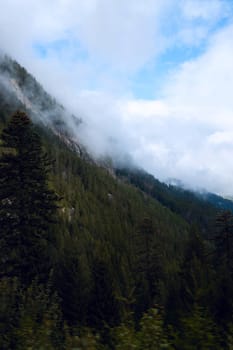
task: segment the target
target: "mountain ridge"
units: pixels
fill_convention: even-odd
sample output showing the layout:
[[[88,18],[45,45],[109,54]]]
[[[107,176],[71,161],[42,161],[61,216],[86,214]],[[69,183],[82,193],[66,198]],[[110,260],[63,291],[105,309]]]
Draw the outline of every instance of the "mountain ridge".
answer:
[[[28,92],[26,101],[17,89],[24,91],[23,83],[29,73],[14,62],[19,75],[16,85],[9,84],[9,89],[0,89],[0,132],[8,125],[11,115],[18,109],[25,111],[33,122],[32,128],[41,140],[43,151],[52,161],[47,187],[53,190],[60,199],[57,211],[57,222],[54,228],[50,227],[57,243],[52,246],[43,242],[43,247],[52,259],[52,268],[49,285],[42,286],[33,281],[29,289],[17,285],[14,278],[8,282],[0,279],[0,300],[5,312],[0,321],[0,347],[8,349],[17,348],[12,342],[26,349],[33,334],[39,343],[44,342],[44,349],[51,343],[50,349],[69,349],[71,342],[84,350],[91,340],[101,346],[91,344],[92,349],[122,349],[125,343],[129,349],[134,340],[140,343],[135,349],[152,349],[143,345],[146,338],[150,340],[155,331],[169,343],[180,349],[192,348],[193,340],[200,335],[202,344],[207,336],[214,338],[217,325],[222,342],[226,341],[225,332],[221,335],[222,323],[230,324],[232,297],[232,283],[225,265],[220,265],[222,248],[218,256],[215,252],[216,217],[220,209],[188,190],[162,183],[140,168],[133,165],[127,168],[117,166],[113,159],[96,160],[82,147],[66,125],[62,107],[53,109],[55,102],[50,98],[46,101],[40,101],[38,117],[31,105],[38,89],[40,97],[47,96],[36,83],[33,90]],[[222,284],[228,292],[226,300],[229,304],[224,310],[225,316],[218,316],[222,311]],[[8,185],[6,179],[0,183],[2,190]],[[232,220],[233,216],[229,213],[221,218]],[[13,255],[19,254],[13,243]],[[46,116],[50,116],[50,121],[46,121]],[[0,158],[2,150],[0,141]],[[28,257],[24,254],[22,261]]]
[[[6,100],[3,104],[7,105],[7,94],[11,95],[10,99],[15,101],[12,105],[17,104],[8,114],[12,114],[15,108],[22,108],[27,111],[35,123],[42,123],[45,127],[49,127],[53,133],[59,137],[65,144],[86,160],[101,166],[108,170],[109,174],[115,177],[122,172],[120,170],[125,168],[124,164],[130,162],[117,163],[109,157],[100,157],[97,159],[90,154],[84,145],[80,142],[78,134],[80,125],[85,122],[79,116],[78,118],[66,111],[64,107],[48,94],[38,82],[20,65],[9,57],[3,55],[0,59],[0,84],[2,87],[2,101]],[[171,191],[183,192],[184,195],[189,196],[192,194],[197,198],[213,205],[216,209],[223,210],[227,209],[233,211],[233,206],[232,202],[216,194],[206,192],[194,191],[183,187],[181,181],[177,179],[175,183],[168,183],[168,188],[166,183],[161,182],[144,170],[140,170],[140,167],[132,164],[127,169],[128,173],[146,175],[148,179],[154,178],[153,186],[157,184],[158,188],[158,192],[162,191],[167,192],[170,187]],[[159,195],[154,197],[159,200]],[[164,206],[164,200],[160,201]],[[169,208],[172,209],[171,203]]]

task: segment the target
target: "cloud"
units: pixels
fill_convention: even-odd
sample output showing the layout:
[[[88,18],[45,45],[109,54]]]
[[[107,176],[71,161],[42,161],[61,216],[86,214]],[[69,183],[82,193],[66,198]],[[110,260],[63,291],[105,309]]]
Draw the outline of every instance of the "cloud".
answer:
[[[210,0],[190,0],[186,1],[182,1],[180,2],[181,10],[183,11],[184,15],[187,19],[193,19],[191,20],[200,19],[206,20],[209,22],[215,23],[215,21],[221,18],[226,17],[227,17],[232,10],[231,7],[228,2],[224,1],[214,0],[208,1]]]
[[[233,25],[228,25],[226,28],[222,29],[211,38],[208,46],[205,52],[196,59],[183,64],[170,77],[166,84],[164,91],[165,98],[169,99],[175,107],[178,113],[181,111],[186,111],[186,118],[192,118],[195,114],[195,120],[207,121],[213,124],[226,126],[233,123],[231,116],[233,104],[231,97],[231,90],[233,79],[233,60],[232,62],[233,52],[232,38],[233,32]]]
[[[212,36],[204,53],[197,58],[183,64],[174,72],[170,76],[164,85],[163,98],[160,102],[169,113],[164,121],[164,117],[161,113],[158,121],[158,109],[154,107],[154,130],[158,127],[160,131],[153,131],[158,143],[162,139],[167,149],[167,162],[164,171],[168,175],[183,179],[191,186],[203,186],[210,190],[227,194],[233,192],[233,185],[232,180],[233,166],[231,161],[233,149],[232,145],[233,127],[233,102],[232,98],[233,76],[233,46],[232,42],[233,32],[233,25],[230,24]],[[145,165],[154,173],[160,173],[160,167],[155,163]],[[149,126],[153,128],[153,122]],[[155,106],[155,102],[150,104]]]
[[[77,42],[86,49],[91,60],[100,60],[103,65],[110,65],[124,69],[136,69],[147,60],[153,56],[155,52],[160,50],[161,43],[159,39],[159,34],[157,26],[157,18],[162,11],[166,6],[167,0],[155,2],[151,0],[146,0],[143,4],[139,1],[127,1],[87,0],[84,2],[79,0],[55,1],[49,1],[42,0],[38,2],[34,1],[26,0],[19,1],[15,0],[9,0],[2,8],[0,17],[1,27],[1,43],[4,49],[18,56],[19,53],[25,57],[32,48],[31,46],[33,42],[38,42],[43,45],[49,45],[54,42],[61,39],[66,40],[76,46]],[[23,17],[18,15],[25,9]],[[24,48],[26,51],[25,55],[23,53]],[[157,39],[155,43],[155,36]]]
[[[207,138],[207,142],[211,144],[209,145],[214,145],[218,147],[219,145],[226,146],[224,145],[229,145],[229,146],[233,145],[233,131],[218,131],[212,134]]]
[[[229,160],[232,156],[233,114],[232,90],[233,86],[233,45],[232,4],[226,0],[144,0],[110,0],[42,0],[38,1],[26,0],[9,0],[1,6],[0,19],[0,47],[29,69],[45,87],[50,92],[72,111],[86,120],[78,136],[95,155],[110,153],[117,157],[126,152],[139,164],[163,180],[172,177],[179,178],[190,186],[200,186],[219,193],[233,194],[233,183],[231,179],[233,168]],[[133,95],[137,85],[146,86],[148,77],[154,77],[151,81],[151,96],[160,96],[152,99]],[[162,88],[157,95],[156,79],[163,79],[158,85]],[[144,74],[146,68],[147,78]]]

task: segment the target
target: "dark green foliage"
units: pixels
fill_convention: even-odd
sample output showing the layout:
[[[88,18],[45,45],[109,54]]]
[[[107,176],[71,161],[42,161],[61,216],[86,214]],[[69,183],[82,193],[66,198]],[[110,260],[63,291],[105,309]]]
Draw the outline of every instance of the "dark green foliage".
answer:
[[[0,349],[15,349],[15,340],[14,333],[18,326],[18,313],[19,303],[20,285],[17,279],[2,278],[0,281]]]
[[[55,285],[61,300],[61,306],[65,320],[71,325],[86,325],[87,321],[87,310],[90,300],[91,278],[87,261],[81,252],[77,248],[74,240],[67,238],[67,242],[63,254],[60,255],[55,271]]]
[[[158,230],[154,227],[152,219],[145,217],[139,226],[134,238],[134,250],[135,254],[134,261],[134,269],[136,285],[135,291],[135,295],[137,299],[137,313],[140,315],[155,304],[161,301],[160,294],[160,283],[163,278],[163,261],[161,243]]]
[[[224,211],[217,216],[216,221],[216,233],[213,239],[215,244],[216,250],[215,254],[218,263],[226,263],[228,267],[229,271],[233,272],[233,216],[231,212],[229,211]]]
[[[185,311],[189,311],[193,309],[193,305],[203,303],[205,304],[205,299],[208,292],[209,282],[209,265],[206,254],[207,255],[204,241],[200,236],[196,228],[191,228],[190,236],[185,253],[184,261],[181,267],[181,289],[180,294],[184,304]]]
[[[164,326],[164,321],[161,313],[158,309],[154,308],[149,310],[142,317],[138,329],[135,328],[135,326],[132,322],[128,324],[124,323],[112,330],[113,337],[115,345],[113,349],[120,350],[142,350],[140,349],[149,350],[173,349],[168,339],[167,332]]]
[[[215,329],[209,319],[217,319],[217,325],[226,320],[229,325],[232,318],[220,308],[224,301],[228,311],[231,298],[228,292],[222,292],[221,286],[228,285],[229,280],[222,284],[225,269],[221,262],[222,279],[211,271],[211,248],[200,236],[196,230],[190,230],[181,218],[141,192],[121,182],[117,182],[103,169],[78,157],[76,153],[68,148],[56,137],[39,127],[37,129],[43,138],[44,146],[57,161],[51,165],[52,175],[50,179],[62,199],[59,211],[59,226],[51,226],[56,209],[54,192],[48,189],[47,172],[49,165],[36,136],[31,136],[30,143],[35,142],[35,147],[30,147],[30,153],[24,142],[19,153],[11,126],[10,131],[9,144],[6,132],[3,137],[4,149],[1,178],[9,178],[8,186],[1,191],[6,198],[17,196],[18,202],[7,203],[3,201],[1,205],[2,235],[5,246],[16,258],[6,265],[12,268],[8,272],[2,263],[6,275],[17,275],[25,282],[21,275],[26,266],[27,284],[35,276],[39,279],[49,273],[52,266],[54,271],[52,289],[56,290],[60,300],[54,301],[48,297],[49,303],[47,308],[53,310],[56,319],[55,330],[49,330],[54,321],[52,314],[37,317],[38,313],[36,304],[24,307],[24,312],[20,313],[17,299],[11,291],[9,301],[4,297],[6,309],[3,319],[8,325],[7,331],[2,328],[8,348],[14,343],[30,346],[29,333],[33,332],[35,336],[31,341],[38,346],[43,343],[49,349],[79,345],[89,341],[93,349],[102,349],[99,342],[113,344],[107,327],[116,327],[122,321],[136,320],[136,330],[125,324],[123,334],[114,347],[123,346],[129,337],[135,338],[136,346],[152,349],[158,340],[149,336],[151,329],[158,329],[164,342],[163,347],[171,348],[185,338],[185,344],[191,344],[199,321],[207,329],[209,340],[203,340],[203,334],[197,335],[197,343],[209,344],[215,337]],[[166,322],[172,322],[176,337],[167,340],[169,332],[155,323],[149,313],[141,320],[142,314],[148,309],[159,303],[165,306],[164,315]],[[29,261],[40,260],[43,271],[29,263],[21,254],[21,244],[17,244],[17,232],[24,232]],[[23,187],[18,186],[15,178],[20,178],[18,160],[19,155],[24,161]],[[33,287],[29,299],[23,291],[24,305],[31,305],[28,300],[37,294]],[[41,203],[41,218],[35,212],[35,198]],[[201,314],[195,309],[209,303],[209,310]],[[27,212],[27,222],[21,231],[18,219],[22,214],[22,223]],[[99,339],[92,331],[83,330],[84,325],[96,330],[102,335]],[[52,253],[54,248],[54,237],[56,237],[57,261]],[[227,326],[223,332],[225,339],[231,339]],[[43,197],[34,197],[37,190],[46,193]],[[16,232],[16,236],[10,236],[6,241],[6,233]],[[32,125],[25,120],[27,128],[32,132]],[[44,171],[37,179],[36,170],[41,171],[43,167]],[[24,203],[28,203],[22,211],[18,209]],[[34,314],[28,315],[30,307],[34,310]],[[33,236],[34,232],[39,234],[34,241]],[[219,340],[226,347],[227,341]],[[61,326],[64,321],[69,328]],[[42,180],[42,185],[35,183]],[[11,316],[18,315],[16,319]]]
[[[225,328],[226,323],[232,322],[233,312],[233,217],[230,211],[225,211],[218,214],[216,221],[216,226],[215,233],[210,242],[215,244],[212,250],[211,255],[215,272],[213,275],[213,278],[215,282],[213,286],[213,294],[211,306],[212,307],[212,311],[217,321]]]
[[[4,350],[10,350],[15,349],[19,350],[44,348],[49,349],[62,349],[63,338],[61,331],[62,326],[58,300],[56,294],[52,293],[50,284],[44,285],[39,284],[34,280],[26,289],[17,278],[2,278],[0,282],[0,348]]]
[[[177,333],[171,343],[174,344],[175,349],[184,350],[207,350],[211,349],[216,350],[220,350],[221,348],[220,339],[217,326],[205,310],[205,309],[201,307],[195,306],[193,312],[188,316],[181,319],[181,328],[178,334]]]
[[[54,234],[50,230],[50,224],[54,222],[55,214],[57,207],[55,203],[57,197],[54,192],[48,189],[47,180],[47,171],[49,164],[49,160],[42,150],[42,146],[39,138],[32,128],[31,122],[25,114],[17,111],[12,117],[9,124],[2,132],[2,146],[3,152],[0,158],[0,247],[1,257],[0,272],[1,276],[6,276],[11,277],[16,276],[26,283],[30,283],[33,278],[47,274],[51,267],[50,256],[54,243]]]
[[[92,327],[99,330],[103,329],[105,324],[111,326],[115,325],[119,319],[119,303],[116,298],[114,285],[114,281],[113,277],[111,273],[109,263],[99,256],[94,257],[91,268],[92,276],[92,288],[90,301],[88,309],[88,324]]]
[[[50,284],[44,285],[39,284],[35,281],[32,281],[32,283],[28,288],[21,291],[18,313],[18,325],[14,333],[16,344],[16,349],[22,350],[31,348],[36,349],[45,348],[49,350],[56,349],[62,349],[63,338],[61,334],[62,325],[58,297],[52,293]]]

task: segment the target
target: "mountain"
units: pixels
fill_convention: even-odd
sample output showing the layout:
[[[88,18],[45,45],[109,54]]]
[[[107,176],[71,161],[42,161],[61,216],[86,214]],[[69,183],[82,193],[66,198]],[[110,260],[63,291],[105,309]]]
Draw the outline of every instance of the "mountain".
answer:
[[[34,348],[69,349],[77,347],[83,348],[90,340],[93,349],[123,349],[123,344],[130,344],[133,340],[137,341],[136,349],[153,349],[144,343],[147,331],[151,334],[150,325],[159,331],[162,341],[174,343],[178,349],[192,348],[188,345],[192,340],[192,326],[195,325],[195,336],[202,332],[203,327],[218,346],[215,336],[211,336],[213,324],[221,328],[222,322],[230,326],[229,315],[232,307],[221,308],[218,302],[221,298],[220,284],[230,289],[228,270],[221,265],[224,273],[214,274],[220,267],[214,263],[221,260],[214,252],[215,218],[220,209],[233,209],[229,201],[211,194],[203,196],[172,185],[161,183],[151,175],[133,165],[129,168],[117,167],[111,159],[100,162],[93,158],[81,143],[79,137],[80,125],[86,121],[71,114],[45,91],[41,85],[19,64],[8,57],[2,57],[0,61],[0,131],[6,126],[11,115],[18,109],[25,111],[33,121],[36,130],[50,159],[54,159],[49,177],[49,185],[60,197],[57,224],[53,229],[56,236],[56,252],[52,255],[53,263],[50,285],[38,286],[35,280],[27,290],[22,286],[18,286],[15,280],[0,280],[0,305],[5,305],[0,322],[0,347],[8,349],[19,348],[14,344],[23,344],[20,348],[27,348],[29,339],[34,332],[36,341],[44,341],[43,346],[37,344]],[[226,300],[232,303],[230,291]],[[181,341],[184,337],[184,331],[186,342],[183,346]],[[133,333],[133,339],[126,338]],[[98,345],[99,338],[102,345]]]
[[[225,198],[222,197],[213,193],[210,193],[206,191],[202,191],[200,192],[194,192],[196,196],[212,204],[217,208],[221,210],[229,210],[233,212],[233,202],[231,199]]]
[[[170,184],[163,183],[154,178],[154,177],[143,170],[138,168],[123,168],[119,169],[116,169],[116,174],[123,180],[135,186],[151,197],[157,200],[164,206],[180,216],[190,224],[196,224],[205,236],[207,238],[213,228],[215,219],[219,211],[226,210],[233,212],[233,202],[211,193],[205,192],[198,192],[186,189],[182,186],[181,181]]]
[[[83,122],[80,116],[77,117],[69,113],[66,109],[47,93],[39,83],[20,65],[5,55],[0,58],[0,85],[2,98],[1,99],[1,112],[0,117],[4,122],[14,110],[22,108],[27,111],[34,122],[49,129],[66,143],[72,150],[72,148],[80,155],[82,152],[82,157],[86,156],[86,159],[95,161],[80,142],[79,137],[81,132],[80,126]],[[132,164],[126,153],[121,157],[128,160],[121,163],[119,159],[117,162],[108,158],[99,159],[99,164],[108,169],[113,174],[115,167],[115,174],[125,176],[128,171],[128,180],[146,192],[150,194],[164,205],[169,207],[171,210],[179,213],[179,209],[175,205],[180,197],[186,198],[185,207],[189,202],[196,201],[196,206],[204,205],[204,201],[207,205],[211,204],[218,209],[226,209],[233,210],[233,203],[229,200],[217,195],[203,191],[199,192],[185,189],[180,180],[175,179],[171,179],[166,183],[162,183],[149,174]],[[128,168],[124,170],[124,163],[131,164]],[[152,193],[147,189],[154,186]],[[143,182],[145,186],[140,186],[138,182]],[[172,197],[166,200],[165,197]]]

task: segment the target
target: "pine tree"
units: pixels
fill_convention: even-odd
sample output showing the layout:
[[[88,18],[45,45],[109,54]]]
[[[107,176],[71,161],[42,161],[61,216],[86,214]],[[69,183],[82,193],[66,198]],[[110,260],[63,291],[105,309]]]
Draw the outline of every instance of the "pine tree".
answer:
[[[231,212],[229,211],[224,211],[217,216],[216,223],[216,227],[217,231],[213,239],[215,243],[217,257],[220,263],[226,263],[228,268],[228,269],[233,271],[233,216]]]
[[[105,325],[112,326],[116,324],[119,320],[119,306],[118,301],[115,296],[114,283],[113,277],[110,271],[110,268],[106,261],[101,257],[96,256],[93,261],[92,270],[93,285],[92,294],[90,300],[89,308],[88,313],[88,325],[96,329],[101,329]]]
[[[16,112],[12,117],[8,125],[2,132],[2,153],[0,157],[0,266],[0,276],[4,276],[11,277],[15,276],[19,277],[22,282],[27,284],[31,282],[35,277],[43,280],[48,275],[51,268],[51,250],[54,245],[54,237],[50,228],[55,219],[57,195],[48,187],[48,172],[50,164],[48,157],[43,151],[42,144],[40,139],[33,129],[33,125],[25,113],[21,112]]]
[[[218,329],[214,321],[207,311],[205,307],[195,305],[193,312],[180,320],[180,329],[177,334],[174,334],[174,338],[172,342],[174,346],[174,349],[185,350],[207,350],[211,349],[216,350],[222,349],[218,332]]]
[[[215,250],[213,255],[213,259],[215,270],[215,283],[213,286],[213,295],[212,299],[213,303],[212,308],[216,319],[224,328],[228,322],[232,322],[233,306],[233,214],[229,211],[224,211],[217,216],[216,223],[216,233],[212,240],[214,241],[215,245]]]
[[[181,279],[180,294],[182,301],[183,306],[185,311],[192,311],[194,304],[205,303],[208,294],[209,282],[209,269],[206,253],[205,243],[204,242],[195,226],[190,228],[190,235],[184,254],[184,260],[181,266],[181,271],[180,275]]]
[[[134,238],[135,250],[134,266],[134,270],[136,278],[136,293],[138,301],[139,306],[137,311],[140,315],[153,305],[158,302],[159,294],[159,281],[162,275],[162,269],[160,248],[156,239],[156,232],[151,218],[145,217],[141,223],[137,232]]]

